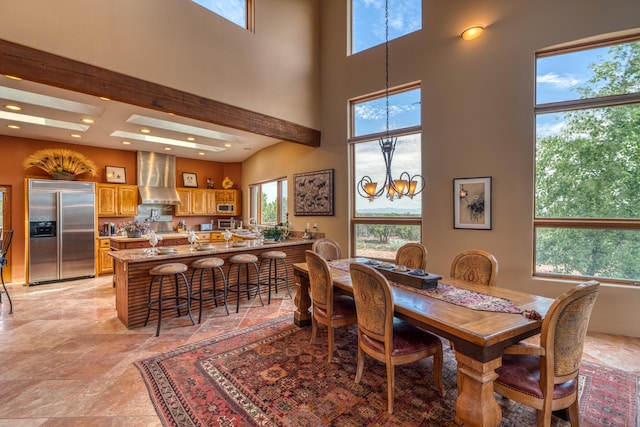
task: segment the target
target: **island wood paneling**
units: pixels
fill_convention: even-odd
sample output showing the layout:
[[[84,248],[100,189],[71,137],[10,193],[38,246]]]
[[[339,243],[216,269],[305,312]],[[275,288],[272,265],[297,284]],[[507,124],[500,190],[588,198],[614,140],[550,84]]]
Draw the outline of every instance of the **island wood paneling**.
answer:
[[[245,248],[240,252],[236,251],[232,252],[211,254],[203,254],[195,252],[193,256],[182,257],[174,259],[156,259],[152,257],[142,262],[136,262],[126,263],[114,258],[116,285],[116,305],[118,317],[127,328],[135,328],[143,326],[147,315],[148,289],[151,278],[149,270],[158,265],[170,262],[179,262],[188,265],[196,259],[215,256],[225,260],[224,271],[226,276],[229,266],[226,260],[234,254],[243,253],[254,254],[258,256],[263,252],[271,250],[278,250],[287,253],[287,274],[291,296],[295,296],[297,289],[292,264],[305,262],[305,250],[311,250],[312,241],[290,246],[264,246]],[[173,277],[165,279],[165,292],[173,293]],[[236,299],[235,293],[228,295],[228,304],[230,312],[233,312]],[[264,303],[267,305],[268,285],[261,285],[261,292]],[[163,311],[163,318],[177,317],[176,310]],[[154,325],[157,320],[157,312],[152,310],[149,323]],[[268,263],[264,262],[260,273],[262,278],[266,277]],[[209,273],[205,277],[205,286],[211,287],[211,277]],[[232,283],[236,283],[236,273],[227,279]],[[197,304],[192,304],[192,314],[197,315]],[[192,268],[186,272],[187,279],[191,281]],[[280,295],[287,295],[281,285],[278,289]],[[157,286],[154,285],[153,299],[157,299]],[[214,302],[206,301],[203,307],[211,307]],[[255,282],[255,272],[249,276]],[[246,298],[246,293],[241,293],[241,298]],[[181,288],[181,295],[186,295]],[[217,283],[218,287],[221,283],[218,279]]]

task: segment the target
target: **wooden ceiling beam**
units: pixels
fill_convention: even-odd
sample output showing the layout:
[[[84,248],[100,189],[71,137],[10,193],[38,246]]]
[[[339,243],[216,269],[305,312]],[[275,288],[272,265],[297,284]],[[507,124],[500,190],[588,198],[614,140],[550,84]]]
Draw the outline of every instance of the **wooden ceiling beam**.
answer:
[[[113,100],[137,106],[161,111],[240,130],[313,147],[320,147],[320,131],[262,114],[126,75],[0,39],[0,74],[12,75],[31,81],[92,95],[106,97]]]

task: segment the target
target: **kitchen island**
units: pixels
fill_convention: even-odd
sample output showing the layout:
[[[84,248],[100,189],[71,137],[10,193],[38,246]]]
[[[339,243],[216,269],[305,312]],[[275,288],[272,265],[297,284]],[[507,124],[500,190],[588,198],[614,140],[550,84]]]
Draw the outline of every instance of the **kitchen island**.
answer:
[[[296,292],[292,264],[305,262],[305,250],[310,250],[314,241],[313,239],[292,238],[286,241],[267,244],[258,244],[256,240],[247,240],[245,246],[236,246],[224,243],[212,243],[209,249],[199,250],[188,245],[174,245],[175,252],[170,254],[150,254],[149,248],[129,249],[113,251],[108,254],[114,259],[114,275],[116,291],[116,306],[118,317],[127,328],[136,328],[144,325],[147,312],[148,288],[151,277],[148,270],[158,265],[173,262],[183,263],[189,265],[196,259],[208,257],[217,257],[225,260],[224,271],[226,276],[228,266],[225,261],[233,255],[241,253],[249,253],[258,256],[263,252],[273,250],[285,252],[287,257],[289,285],[292,292]],[[176,313],[172,311],[165,311],[162,317],[175,317]],[[157,312],[152,312],[149,322],[154,323],[157,316]],[[205,279],[205,286],[210,286],[211,277],[207,275]],[[268,286],[264,285],[261,290],[264,297],[268,291]],[[228,304],[235,302],[235,295],[229,295],[233,300],[229,299]],[[191,269],[185,273],[189,280],[191,277]],[[264,269],[260,272],[261,276],[266,273],[267,262]],[[236,277],[230,277],[231,284],[235,282]]]

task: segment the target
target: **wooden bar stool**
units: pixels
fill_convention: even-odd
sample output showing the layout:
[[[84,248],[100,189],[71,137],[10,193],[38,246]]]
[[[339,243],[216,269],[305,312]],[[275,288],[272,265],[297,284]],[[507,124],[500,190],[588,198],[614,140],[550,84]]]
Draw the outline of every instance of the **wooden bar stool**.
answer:
[[[261,280],[261,284],[267,284],[269,289],[268,298],[268,304],[270,304],[271,296],[271,290],[272,286],[275,286],[275,293],[278,294],[278,283],[284,283],[286,286],[286,291],[290,298],[291,296],[289,289],[288,274],[288,269],[286,261],[286,253],[281,251],[267,251],[260,254],[260,271],[262,271],[262,265],[266,262],[268,262],[268,266],[267,277]],[[281,275],[278,274],[278,264],[280,264],[281,270]]]
[[[229,315],[226,299],[227,299],[227,281],[222,268],[225,260],[215,257],[205,258],[196,260],[189,265],[192,268],[191,283],[192,290],[191,295],[191,300],[199,300],[199,312],[198,323],[201,323],[203,301],[214,301],[216,307],[218,307],[218,299],[223,302],[227,315]],[[207,270],[211,270],[212,282],[212,287],[204,290],[204,275]],[[216,279],[215,268],[219,271],[223,283],[221,289],[216,288]],[[199,286],[197,291],[194,290],[195,286],[194,275],[199,271]]]
[[[238,254],[232,256],[228,259],[229,265],[227,275],[228,284],[227,285],[227,293],[236,291],[236,314],[239,310],[240,293],[242,285],[246,287],[247,297],[248,301],[250,298],[250,291],[255,290],[260,299],[262,306],[264,306],[260,291],[260,276],[258,264],[258,257],[251,254]],[[253,265],[256,272],[256,282],[250,282],[249,265]],[[236,266],[237,272],[237,280],[235,284],[231,284],[230,282],[232,267]],[[245,281],[241,282],[241,276],[242,266],[245,266]]]
[[[186,307],[190,319],[193,325],[195,325],[191,312],[190,306],[191,300],[191,292],[189,283],[184,273],[188,268],[185,264],[179,263],[166,263],[154,267],[148,272],[152,276],[148,291],[148,310],[144,326],[146,326],[150,316],[151,310],[158,311],[158,315],[156,336],[159,336],[163,311],[176,309],[179,318],[181,315],[180,308]],[[175,285],[175,295],[169,296],[163,296],[163,284],[165,277],[173,274]],[[153,284],[158,277],[160,278],[159,283],[157,300],[152,299]],[[178,276],[182,277],[186,291],[185,296],[180,296],[180,292]],[[173,305],[163,306],[163,302],[172,300],[176,302]]]

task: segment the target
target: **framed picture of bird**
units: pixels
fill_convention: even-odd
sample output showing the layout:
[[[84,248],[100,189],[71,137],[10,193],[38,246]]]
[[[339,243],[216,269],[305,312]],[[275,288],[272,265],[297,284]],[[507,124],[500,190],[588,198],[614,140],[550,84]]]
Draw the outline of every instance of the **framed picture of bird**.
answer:
[[[293,175],[294,179],[294,216],[334,216],[334,169],[327,169],[318,171],[296,174]]]

